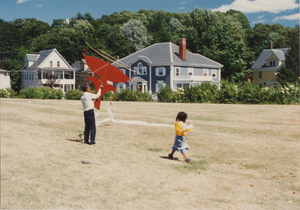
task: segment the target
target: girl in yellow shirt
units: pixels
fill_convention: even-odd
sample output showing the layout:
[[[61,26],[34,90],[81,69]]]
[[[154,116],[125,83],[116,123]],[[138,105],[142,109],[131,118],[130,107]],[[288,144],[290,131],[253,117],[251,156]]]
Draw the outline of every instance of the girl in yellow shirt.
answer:
[[[192,129],[186,127],[187,114],[184,112],[179,112],[176,118],[175,130],[176,132],[175,140],[174,144],[172,148],[172,152],[169,154],[169,158],[172,159],[173,159],[173,154],[177,151],[179,151],[184,157],[186,162],[191,162],[191,159],[188,159],[185,154],[185,153],[190,147],[185,141],[185,133],[188,132],[192,132]]]

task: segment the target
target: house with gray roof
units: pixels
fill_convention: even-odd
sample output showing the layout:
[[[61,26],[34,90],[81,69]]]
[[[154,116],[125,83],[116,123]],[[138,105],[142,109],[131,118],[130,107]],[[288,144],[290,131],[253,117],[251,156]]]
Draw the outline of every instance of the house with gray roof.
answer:
[[[199,85],[204,82],[210,82],[220,89],[221,71],[223,65],[202,55],[190,52],[186,50],[186,39],[179,39],[179,46],[178,46],[170,42],[164,43],[156,43],[132,54],[120,59],[113,63],[118,68],[132,80],[125,84],[117,84],[116,86],[118,90],[128,88],[131,90],[135,90],[139,89],[143,92],[157,93],[161,87],[168,85],[172,90],[176,90],[176,88],[183,88],[186,86],[192,86]]]
[[[56,84],[59,84],[61,89],[65,92],[71,89],[75,89],[75,73],[76,69],[71,67],[67,61],[63,57],[56,49],[51,49],[49,50],[41,51],[37,54],[26,54],[25,60],[25,64],[21,70],[22,80],[22,88],[24,89],[30,87],[41,87],[46,84],[50,75],[54,75],[57,79]]]
[[[285,59],[289,48],[287,48],[273,49],[272,45],[271,44],[271,49],[264,49],[255,62],[252,66],[251,69],[253,69],[253,78],[256,84],[257,82],[261,88],[264,87],[269,87],[273,85],[277,85],[278,84],[277,79],[277,73],[280,66],[285,65]]]

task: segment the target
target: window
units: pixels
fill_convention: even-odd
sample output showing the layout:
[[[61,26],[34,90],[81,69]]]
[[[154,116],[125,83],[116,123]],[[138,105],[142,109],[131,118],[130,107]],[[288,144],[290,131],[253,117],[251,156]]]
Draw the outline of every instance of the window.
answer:
[[[157,68],[156,69],[156,76],[165,76],[166,74],[166,69],[163,67],[159,67]]]
[[[208,69],[203,69],[203,76],[208,76]]]
[[[276,62],[277,61],[274,60],[270,61],[270,66],[276,66]]]
[[[71,71],[65,71],[64,78],[67,79],[73,79],[73,72]]]
[[[144,65],[140,62],[137,67],[134,67],[134,75],[147,75],[147,67],[146,66],[142,66]]]
[[[60,71],[58,72],[55,71],[54,74],[57,78],[58,79],[62,79],[63,77],[63,72]]]
[[[54,66],[53,65],[53,62],[51,60],[50,62],[50,67]]]
[[[189,76],[193,76],[193,68],[188,68],[188,74]]]
[[[176,68],[175,69],[175,76],[180,76],[180,68],[178,67]]]
[[[126,70],[124,69],[119,69],[125,74],[126,76]]]
[[[182,88],[189,87],[189,83],[177,83],[176,86],[176,88]]]
[[[156,92],[158,92],[161,88],[166,86],[166,84],[162,81],[157,81],[156,86]]]
[[[57,61],[57,67],[60,67],[60,61]]]
[[[217,77],[217,70],[212,70],[212,77],[215,78]]]
[[[262,71],[259,71],[259,79],[262,79]]]

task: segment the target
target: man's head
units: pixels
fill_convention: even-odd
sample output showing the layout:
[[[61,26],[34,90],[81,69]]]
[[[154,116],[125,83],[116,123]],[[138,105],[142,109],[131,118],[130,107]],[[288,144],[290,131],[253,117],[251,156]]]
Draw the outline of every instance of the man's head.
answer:
[[[89,92],[90,91],[90,87],[88,83],[82,85],[82,90],[85,92]]]

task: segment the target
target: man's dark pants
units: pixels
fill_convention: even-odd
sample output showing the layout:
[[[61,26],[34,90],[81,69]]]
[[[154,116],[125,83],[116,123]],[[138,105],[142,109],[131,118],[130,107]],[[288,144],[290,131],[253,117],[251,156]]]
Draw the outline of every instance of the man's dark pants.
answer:
[[[89,142],[89,135],[91,132],[91,140],[90,144],[95,144],[96,127],[95,122],[94,110],[92,108],[91,110],[85,111],[84,112],[85,127],[84,138],[84,143],[88,144]]]

